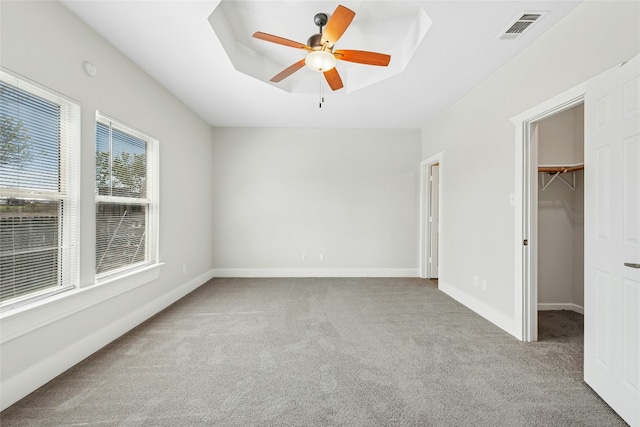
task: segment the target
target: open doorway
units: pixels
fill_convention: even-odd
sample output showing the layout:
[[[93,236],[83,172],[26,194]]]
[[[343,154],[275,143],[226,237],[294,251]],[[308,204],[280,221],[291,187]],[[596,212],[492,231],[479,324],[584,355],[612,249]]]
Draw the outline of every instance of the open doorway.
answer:
[[[442,274],[441,221],[441,198],[442,193],[441,189],[443,158],[443,152],[421,162],[421,177],[420,194],[421,204],[420,227],[421,231],[420,258],[420,274],[422,278],[429,279],[437,285],[438,281]]]
[[[530,139],[533,165],[537,165],[537,183],[533,189],[537,194],[531,208],[536,211],[532,216],[535,220],[532,235],[536,250],[537,270],[533,286],[537,287],[537,335],[536,340],[583,340],[584,289],[584,105],[581,103],[532,123]]]
[[[522,250],[521,270],[516,266],[516,274],[522,274],[522,340],[527,341],[538,341],[538,310],[568,310],[582,313],[584,289],[583,280],[584,253],[581,248],[584,234],[583,212],[584,126],[584,93],[580,87],[578,96],[563,93],[565,100],[561,102],[551,100],[536,114],[530,115],[528,119],[518,119],[523,129],[521,152],[516,154],[523,159],[521,174],[522,197],[520,213],[516,208],[516,216],[521,215],[523,227],[520,236],[515,236]]]
[[[438,278],[438,270],[439,260],[438,253],[439,231],[439,163],[436,163],[430,166],[429,175],[429,194],[428,196],[430,201],[429,208],[429,221],[428,226],[430,229],[429,233],[428,264],[428,278],[437,282]]]
[[[513,333],[520,339],[526,342],[538,340],[538,215],[538,188],[542,179],[539,172],[537,135],[539,122],[583,104],[585,96],[585,84],[581,84],[562,93],[512,118],[516,128],[516,154],[515,193],[512,198],[516,222],[523,225],[515,228],[514,250],[515,310],[515,318],[518,323]],[[545,176],[545,186],[549,181],[549,176]],[[565,185],[559,181],[552,185]]]

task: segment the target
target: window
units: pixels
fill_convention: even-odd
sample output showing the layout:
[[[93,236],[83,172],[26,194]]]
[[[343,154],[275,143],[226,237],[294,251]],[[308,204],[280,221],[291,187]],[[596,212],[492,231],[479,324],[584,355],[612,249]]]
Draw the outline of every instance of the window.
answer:
[[[158,262],[157,177],[157,141],[150,137],[125,125],[121,124],[98,112],[96,118],[96,271],[97,278],[128,272],[133,269]]]
[[[5,308],[32,298],[43,297],[78,285],[79,277],[78,227],[79,215],[78,210],[80,126],[80,106],[56,93],[0,70],[0,305]]]

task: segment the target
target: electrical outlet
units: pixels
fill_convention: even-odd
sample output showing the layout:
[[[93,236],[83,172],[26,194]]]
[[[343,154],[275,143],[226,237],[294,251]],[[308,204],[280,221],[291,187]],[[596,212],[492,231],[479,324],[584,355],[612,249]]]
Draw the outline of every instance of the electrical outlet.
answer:
[[[482,290],[485,291],[487,290],[487,284],[486,280],[482,280]]]
[[[479,280],[478,276],[474,276],[473,279],[473,281],[474,287],[478,287],[479,285]]]
[[[308,259],[308,255],[307,253],[303,253],[302,255],[302,259],[303,261],[307,261]]]
[[[325,260],[325,256],[324,253],[320,253],[319,258],[320,261],[324,261]]]
[[[187,264],[183,265],[182,269],[182,273],[184,276],[187,272],[187,265],[185,265]]]

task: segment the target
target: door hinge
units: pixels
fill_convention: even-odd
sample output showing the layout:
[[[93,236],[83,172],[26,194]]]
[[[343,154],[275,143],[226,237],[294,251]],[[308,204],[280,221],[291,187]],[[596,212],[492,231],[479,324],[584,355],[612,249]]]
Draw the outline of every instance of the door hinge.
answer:
[[[524,239],[523,241],[523,245],[526,246],[528,246],[528,239]]]

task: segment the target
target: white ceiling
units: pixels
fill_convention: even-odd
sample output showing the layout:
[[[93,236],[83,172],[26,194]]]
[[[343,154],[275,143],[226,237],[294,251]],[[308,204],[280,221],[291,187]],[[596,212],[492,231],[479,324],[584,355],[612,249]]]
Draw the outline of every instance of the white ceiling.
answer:
[[[312,22],[315,12],[331,13],[340,3],[356,12],[354,21],[338,44],[338,48],[381,51],[374,46],[366,46],[366,32],[378,36],[407,30],[391,22],[381,22],[380,16],[391,17],[395,4],[418,4],[432,22],[403,71],[357,90],[325,91],[325,103],[319,109],[319,93],[291,93],[236,70],[208,20],[220,0],[184,1],[78,1],[62,0],[66,6],[203,118],[215,127],[374,128],[421,128],[432,118],[444,111],[576,7],[581,1],[433,1],[411,2],[383,1],[252,1],[232,1],[244,9],[254,9],[260,13],[244,13],[232,19],[243,19],[243,28],[266,32],[304,43],[317,29]],[[550,12],[517,40],[507,41],[497,39],[525,10]],[[288,78],[305,82],[310,79],[319,83],[319,76],[309,69],[303,69]],[[263,49],[291,50],[294,56],[300,50],[274,45]],[[357,45],[346,44],[350,30]],[[366,28],[365,22],[372,22],[372,28]],[[364,17],[358,22],[358,10]],[[306,35],[300,35],[302,24]],[[339,61],[338,70],[346,64]],[[271,44],[263,41],[252,40],[257,43]],[[359,70],[364,79],[367,72]],[[348,64],[357,67],[374,67]]]

